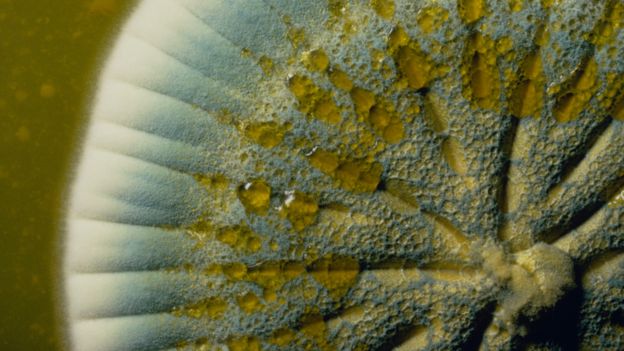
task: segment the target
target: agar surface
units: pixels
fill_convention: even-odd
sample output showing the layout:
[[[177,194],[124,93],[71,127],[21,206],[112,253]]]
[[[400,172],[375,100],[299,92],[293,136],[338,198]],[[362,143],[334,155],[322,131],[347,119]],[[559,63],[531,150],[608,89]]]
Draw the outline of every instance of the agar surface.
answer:
[[[427,1],[369,0],[290,1],[286,0],[143,0],[122,33],[104,73],[74,193],[69,225],[66,271],[70,342],[76,350],[176,349],[181,350],[504,350],[623,349],[624,345],[624,113],[624,5],[621,1],[487,0]]]

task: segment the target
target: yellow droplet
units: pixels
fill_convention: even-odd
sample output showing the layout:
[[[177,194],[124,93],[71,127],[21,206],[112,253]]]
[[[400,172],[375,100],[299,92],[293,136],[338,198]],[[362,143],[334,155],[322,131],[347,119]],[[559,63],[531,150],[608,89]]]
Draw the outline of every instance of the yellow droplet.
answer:
[[[292,329],[283,328],[275,331],[272,335],[269,340],[270,343],[280,346],[286,346],[292,343],[296,339],[296,334]]]
[[[349,91],[353,88],[353,84],[349,76],[344,72],[336,68],[332,68],[329,73],[329,78],[333,85],[340,89],[345,91]]]
[[[422,9],[418,12],[417,19],[418,24],[422,31],[427,34],[431,33],[439,29],[442,24],[447,20],[449,14],[447,10],[441,7],[437,6],[430,6]]]
[[[398,52],[397,59],[399,69],[403,77],[407,79],[409,87],[413,89],[419,89],[427,86],[432,77],[432,71],[433,67],[426,57],[411,47],[406,46],[400,48]]]
[[[511,111],[514,116],[521,118],[529,116],[537,116],[537,112],[541,109],[543,97],[542,99],[543,92],[541,91],[542,87],[536,86],[536,82],[529,80],[525,80],[519,84],[511,100]]]
[[[390,34],[388,38],[388,49],[391,53],[395,53],[398,48],[408,45],[410,41],[409,37],[405,30],[400,26],[396,26]]]
[[[335,170],[339,167],[339,160],[338,156],[331,152],[326,151],[318,148],[314,148],[316,149],[309,155],[310,164],[314,167],[318,169],[323,173],[333,175]]]
[[[341,186],[348,190],[359,192],[371,192],[375,191],[380,180],[382,169],[381,165],[375,162],[371,163],[363,161],[345,161],[337,168],[335,175]]]
[[[289,220],[295,230],[300,231],[304,229],[315,222],[318,214],[318,205],[315,199],[309,195],[296,191],[288,192],[280,213]]]
[[[385,19],[390,19],[394,16],[395,8],[394,0],[371,0],[371,5],[377,14],[381,17]]]
[[[286,131],[285,127],[273,121],[263,122],[247,125],[245,129],[245,136],[252,140],[261,146],[267,148],[272,148],[280,144],[284,137]]]
[[[213,319],[217,319],[222,317],[227,308],[227,302],[220,298],[216,297],[212,297],[184,307],[174,310],[174,315],[181,315],[188,316],[193,318],[197,318],[208,317]]]
[[[338,298],[344,295],[351,287],[355,282],[359,273],[359,263],[354,259],[347,257],[335,256],[337,257],[330,256],[321,259],[313,263],[310,268],[310,272],[314,278],[325,287],[333,298]]]
[[[374,106],[370,111],[369,120],[372,126],[377,129],[382,130],[386,128],[390,124],[391,120],[391,116],[390,116],[389,112],[382,107],[378,106]]]
[[[442,144],[442,152],[445,159],[450,168],[454,170],[457,174],[462,175],[466,175],[468,167],[467,163],[465,159],[464,150],[462,146],[458,140],[452,137],[448,137]]]
[[[587,39],[595,45],[599,47],[612,42],[616,38],[617,34],[624,24],[624,4],[620,1],[607,1],[602,16]]]
[[[257,234],[254,233],[251,229],[246,226],[241,224],[242,225],[222,228],[217,235],[216,239],[230,246],[235,249],[250,252],[257,252],[261,247],[261,241]]]
[[[513,115],[520,118],[530,116],[539,116],[539,111],[541,111],[543,104],[545,79],[542,72],[541,56],[538,52],[527,56],[522,67],[522,73],[523,79],[516,89],[511,99],[511,111]]]
[[[555,0],[541,0],[542,7],[545,8],[549,8],[554,4]]]
[[[223,272],[228,277],[233,280],[240,280],[244,278],[247,272],[247,266],[242,263],[236,262],[232,263],[226,264],[222,266]]]
[[[260,300],[256,295],[251,292],[241,295],[241,296],[237,297],[237,302],[240,308],[245,312],[249,314],[259,311],[262,307]]]
[[[341,118],[340,110],[334,101],[330,93],[323,90],[316,85],[310,78],[299,75],[294,75],[288,79],[288,85],[289,89],[297,99],[299,104],[299,109],[306,114],[310,114],[314,117],[325,122],[334,124],[339,122]]]
[[[403,139],[405,135],[403,123],[399,121],[394,122],[384,129],[383,133],[383,137],[387,142],[392,143],[397,143]]]
[[[303,61],[305,65],[309,70],[319,72],[324,72],[328,68],[329,64],[329,59],[325,52],[321,49],[316,49],[303,53]]]
[[[458,3],[460,16],[465,23],[471,23],[476,21],[485,15],[485,0],[459,0]]]
[[[444,102],[442,98],[438,95],[430,91],[425,97],[424,106],[424,116],[426,120],[430,126],[435,132],[440,133],[444,131],[448,128],[448,124],[449,116],[447,108],[444,106]]]
[[[497,65],[497,56],[494,47],[494,43],[489,37],[476,33],[470,41],[465,53],[465,60],[467,68],[464,68],[464,80],[470,93],[467,94],[477,106],[486,109],[494,109],[498,107],[500,88],[500,82],[499,73]]]
[[[268,302],[273,302],[277,300],[277,294],[274,289],[266,288],[264,289],[263,298]]]
[[[510,51],[513,46],[513,42],[511,38],[507,36],[500,39],[496,42],[496,51],[500,54],[504,54]]]
[[[509,0],[509,9],[513,12],[518,12],[522,10],[523,4],[523,0]]]
[[[293,279],[297,277],[306,272],[306,270],[305,266],[302,262],[290,261],[292,262],[287,262],[283,264],[282,268],[282,272],[285,278],[289,280]]]
[[[318,314],[311,314],[303,317],[300,322],[301,326],[300,330],[304,334],[315,339],[319,339],[324,338],[327,328],[324,320],[322,315]]]
[[[237,194],[240,201],[248,212],[260,215],[265,215],[269,209],[271,190],[270,186],[264,180],[256,180],[246,183],[239,187]]]
[[[222,230],[218,235],[217,233],[217,239],[222,242],[230,246],[235,246],[238,240],[238,234],[236,230],[232,228],[227,228]]]
[[[375,103],[375,98],[374,94],[367,90],[357,87],[351,91],[351,98],[353,102],[354,106],[356,112],[360,114],[367,114]]]
[[[207,275],[218,275],[223,274],[223,268],[221,265],[217,264],[211,264],[203,270],[203,273]]]
[[[328,122],[334,124],[339,122],[341,118],[340,111],[334,102],[332,98],[326,97],[317,102],[313,110],[313,115],[320,120]]]
[[[244,336],[243,337],[228,339],[227,344],[229,351],[261,351],[261,344],[258,338],[253,336]]]
[[[214,190],[223,190],[227,189],[229,184],[229,180],[225,176],[221,174],[197,174],[193,176],[199,183],[207,189]]]

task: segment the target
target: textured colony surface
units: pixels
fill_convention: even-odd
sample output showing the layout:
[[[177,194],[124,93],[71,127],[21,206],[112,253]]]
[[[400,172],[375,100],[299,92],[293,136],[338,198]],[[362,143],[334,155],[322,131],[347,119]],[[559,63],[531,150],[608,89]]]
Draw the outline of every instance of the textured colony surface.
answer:
[[[69,340],[75,350],[508,350],[624,349],[624,2],[617,0],[307,0],[143,0],[123,30],[103,74],[72,198],[65,265]]]

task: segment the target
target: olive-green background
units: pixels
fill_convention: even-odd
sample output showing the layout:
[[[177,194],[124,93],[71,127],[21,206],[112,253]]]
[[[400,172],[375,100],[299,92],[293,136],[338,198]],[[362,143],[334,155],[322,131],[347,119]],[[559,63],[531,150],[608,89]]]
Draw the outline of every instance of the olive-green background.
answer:
[[[62,250],[62,222],[64,202],[79,146],[81,133],[87,121],[90,100],[97,82],[98,70],[104,61],[118,30],[134,4],[135,0],[0,0],[0,350],[62,350],[62,308],[59,304],[60,299],[58,267]]]

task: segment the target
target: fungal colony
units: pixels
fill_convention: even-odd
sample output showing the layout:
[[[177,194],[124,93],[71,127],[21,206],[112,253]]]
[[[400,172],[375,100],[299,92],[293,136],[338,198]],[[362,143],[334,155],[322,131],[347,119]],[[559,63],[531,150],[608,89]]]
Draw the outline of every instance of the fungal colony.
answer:
[[[511,350],[624,349],[624,60],[624,5],[621,1],[523,0],[147,0],[141,2],[121,32],[101,78],[70,204],[65,263],[68,340],[74,350]]]

